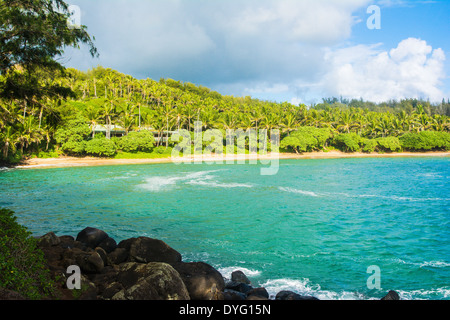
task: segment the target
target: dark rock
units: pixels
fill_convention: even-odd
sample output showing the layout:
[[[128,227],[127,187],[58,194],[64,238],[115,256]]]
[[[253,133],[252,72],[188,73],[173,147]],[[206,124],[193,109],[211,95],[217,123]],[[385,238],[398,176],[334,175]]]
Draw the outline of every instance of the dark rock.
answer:
[[[120,264],[124,262],[128,259],[128,251],[124,248],[116,248],[115,250],[107,255],[107,264],[110,265],[116,265]]]
[[[238,270],[233,272],[232,271],[231,277],[231,281],[235,282],[239,282],[243,283],[248,284],[250,285],[251,283],[249,279],[247,277],[242,271]]]
[[[248,298],[249,297],[253,296],[256,297],[264,298],[268,299],[269,298],[269,294],[265,288],[261,287],[257,288],[254,288],[250,290],[246,293]]]
[[[246,299],[246,295],[243,293],[230,289],[225,289],[223,293],[224,299],[225,300],[237,301],[238,300],[244,300]]]
[[[59,237],[60,241],[60,246],[65,249],[70,249],[75,247],[75,238],[71,236],[67,235],[63,236],[61,236]]]
[[[247,296],[246,300],[269,300],[268,298],[260,296],[254,295],[250,295],[252,296]]]
[[[97,290],[99,295],[104,297],[105,295],[105,291],[112,283],[116,283],[119,271],[117,270],[119,270],[118,266],[107,266],[102,269],[101,273],[92,274],[88,275],[89,279],[94,283],[97,288]],[[119,290],[112,295],[110,297],[107,293],[108,299],[111,298],[114,294],[118,292]]]
[[[76,240],[80,242],[93,249],[109,237],[104,231],[94,228],[87,227],[78,234]]]
[[[100,247],[104,249],[106,253],[110,253],[114,251],[117,247],[117,243],[116,242],[113,238],[109,237],[99,243],[98,247]]]
[[[190,296],[191,300],[223,300],[223,291],[225,288],[225,284],[222,276],[214,267],[202,262],[192,262],[188,263],[181,262],[172,264],[173,268],[180,274],[181,278],[185,284]]]
[[[88,278],[83,275],[81,275],[81,288],[80,292],[75,291],[76,294],[79,294],[77,300],[97,300],[97,289],[94,283],[89,280]]]
[[[177,271],[168,264],[157,262],[153,262],[146,264],[132,262],[121,264],[117,281],[125,288],[113,295],[112,300],[189,300],[189,294],[186,287]]]
[[[389,291],[387,295],[384,297],[380,299],[382,300],[400,300],[400,298],[399,294],[395,291],[391,290],[392,291]]]
[[[98,253],[96,252],[92,252],[88,253],[83,251],[82,252],[76,255],[75,254],[75,259],[76,265],[78,265],[82,271],[82,272],[89,273],[100,273],[104,267],[104,263],[102,259]]]
[[[124,248],[128,250],[128,262],[138,262],[142,263],[155,262],[162,262],[170,264],[172,263],[181,262],[181,254],[169,246],[164,242],[160,240],[143,237],[139,237],[126,240],[119,243],[119,248]]]
[[[245,283],[232,281],[230,281],[226,283],[225,288],[228,289],[234,290],[245,294],[252,289],[253,289],[251,286]]]
[[[118,282],[115,282],[108,284],[101,294],[101,298],[106,300],[113,299],[111,298],[125,288],[123,286],[123,285]]]
[[[107,255],[106,251],[102,248],[100,247],[98,247],[93,250],[98,253],[102,260],[104,265],[108,264],[107,263]]]
[[[53,232],[50,232],[39,238],[37,243],[40,248],[57,246],[58,245],[62,242],[61,241]]]
[[[298,294],[291,291],[280,291],[276,296],[275,300],[320,300],[316,298],[311,296],[303,296]]]

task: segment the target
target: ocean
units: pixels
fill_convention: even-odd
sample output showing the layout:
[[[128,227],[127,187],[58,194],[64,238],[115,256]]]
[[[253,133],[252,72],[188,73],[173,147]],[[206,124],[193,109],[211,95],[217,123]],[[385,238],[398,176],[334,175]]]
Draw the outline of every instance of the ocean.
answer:
[[[416,158],[361,158],[297,160],[281,160],[278,174],[271,176],[261,176],[261,165],[241,164],[162,164],[33,169],[0,169],[0,207],[14,210],[19,221],[37,237],[53,230],[57,235],[76,235],[87,226],[102,229],[118,242],[131,237],[146,236],[162,240],[181,253],[184,261],[202,261],[210,264],[228,278],[233,270],[242,270],[256,286],[264,286],[272,297],[283,289],[328,300],[379,299],[390,290],[396,290],[402,299],[450,299],[450,159],[439,157]],[[372,282],[373,265],[378,270],[376,282]]]

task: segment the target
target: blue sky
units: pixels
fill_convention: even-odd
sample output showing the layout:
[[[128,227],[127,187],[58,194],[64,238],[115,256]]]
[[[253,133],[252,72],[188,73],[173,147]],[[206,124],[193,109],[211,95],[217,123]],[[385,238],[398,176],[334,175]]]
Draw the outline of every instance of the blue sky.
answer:
[[[323,97],[342,96],[348,98],[361,98],[377,102],[391,99],[420,98],[438,102],[450,98],[450,18],[450,1],[367,0],[166,0],[71,0],[68,4],[80,6],[81,22],[95,38],[100,55],[100,59],[92,59],[85,48],[78,50],[67,50],[62,60],[66,66],[86,70],[99,65],[115,69],[138,78],[170,78],[209,87],[224,94],[253,97],[268,100],[310,104],[320,102]],[[370,30],[365,22],[372,16],[366,10],[371,4],[380,7],[381,30]]]

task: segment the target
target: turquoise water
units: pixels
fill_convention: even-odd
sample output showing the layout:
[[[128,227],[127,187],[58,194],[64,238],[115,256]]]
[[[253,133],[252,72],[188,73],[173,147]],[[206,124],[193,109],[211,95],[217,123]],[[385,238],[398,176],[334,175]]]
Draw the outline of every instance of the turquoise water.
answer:
[[[162,239],[182,254],[185,261],[204,261],[219,269],[226,277],[235,269],[243,270],[255,285],[265,286],[272,295],[285,289],[326,299],[370,299],[383,297],[388,290],[397,290],[403,299],[450,299],[450,158],[423,158],[281,160],[278,175],[260,176],[261,165],[223,165],[165,164],[24,170],[17,169],[0,171],[0,207],[7,207],[15,211],[19,221],[37,236],[53,231],[58,235],[75,235],[87,226],[101,228],[118,241],[131,237],[144,236]],[[380,289],[367,289],[367,268],[373,265],[380,267]]]

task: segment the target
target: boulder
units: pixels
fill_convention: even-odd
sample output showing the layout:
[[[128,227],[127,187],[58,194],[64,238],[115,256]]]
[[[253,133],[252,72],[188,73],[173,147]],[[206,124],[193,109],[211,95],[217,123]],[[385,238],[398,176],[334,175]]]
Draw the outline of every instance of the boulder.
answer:
[[[168,264],[159,262],[153,262],[146,264],[131,262],[121,264],[117,280],[118,284],[114,284],[115,289],[122,287],[124,288],[112,296],[112,300],[189,300],[190,298],[186,287],[177,271]]]
[[[224,299],[224,300],[235,301],[242,300],[246,300],[247,296],[243,293],[230,289],[225,289],[223,293]]]
[[[104,263],[103,260],[100,255],[96,252],[87,252],[81,251],[81,252],[75,255],[75,264],[79,266],[82,272],[89,274],[98,273],[100,273],[104,267]]]
[[[140,237],[138,238],[133,238],[125,240],[119,243],[119,248],[125,248],[128,252],[128,257],[127,261],[132,262],[148,263],[151,262],[162,262],[170,264],[182,261],[181,254],[172,248],[163,241],[146,237]]]
[[[172,264],[173,268],[180,274],[181,278],[185,284],[190,296],[191,300],[224,300],[223,293],[225,285],[222,275],[213,267],[203,262],[192,262],[188,263],[182,262]]]
[[[101,243],[109,237],[104,231],[95,228],[87,227],[78,234],[76,240],[80,242],[93,249],[97,247]]]
[[[128,259],[128,251],[124,248],[116,248],[114,251],[108,254],[107,255],[107,264],[110,265],[116,265],[120,264],[124,262]]]
[[[310,296],[303,296],[298,294],[291,291],[281,291],[276,295],[275,300],[318,300],[320,299]]]
[[[232,281],[230,281],[226,283],[225,288],[240,292],[245,294],[254,288],[251,287],[251,286],[245,283]]]
[[[399,294],[395,291],[391,290],[392,291],[389,291],[387,295],[384,297],[380,299],[382,300],[400,300],[400,298]]]
[[[269,294],[265,288],[261,287],[257,288],[254,288],[250,290],[245,294],[247,294],[247,298],[253,297],[254,299],[259,298],[269,299]]]
[[[251,283],[249,279],[247,277],[242,271],[238,270],[237,271],[233,271],[231,275],[231,281],[236,282],[244,283],[250,285]]]
[[[39,238],[37,243],[40,248],[57,246],[58,245],[62,242],[61,241],[53,232],[50,232]]]
[[[106,238],[97,246],[105,250],[106,253],[110,253],[114,251],[117,247],[117,243],[116,242],[113,238],[109,237]]]

